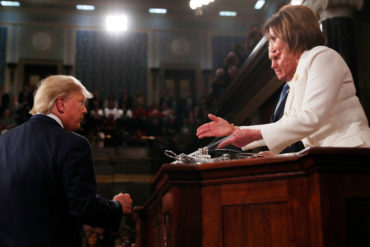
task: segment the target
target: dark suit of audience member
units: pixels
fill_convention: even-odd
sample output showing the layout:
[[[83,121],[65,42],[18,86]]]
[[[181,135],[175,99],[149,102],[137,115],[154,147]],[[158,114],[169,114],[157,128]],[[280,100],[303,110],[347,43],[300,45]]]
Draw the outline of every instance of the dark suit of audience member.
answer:
[[[51,76],[44,80],[36,93],[34,107],[31,112],[34,116],[30,120],[0,136],[0,247],[16,247],[20,246],[37,247],[45,246],[62,247],[82,247],[82,224],[88,224],[118,231],[122,215],[131,212],[132,200],[128,194],[115,195],[114,200],[108,200],[97,194],[97,185],[94,171],[91,147],[87,139],[71,131],[79,129],[83,116],[86,112],[85,102],[91,95],[79,81],[73,77],[67,76]],[[47,98],[53,103],[50,110],[45,102]],[[43,112],[36,115],[35,112]]]
[[[31,109],[33,105],[33,91],[31,86],[29,85],[25,85],[24,88],[24,90],[19,93],[18,96],[18,102],[19,104],[23,104],[27,105]]]
[[[118,107],[121,108],[124,106],[125,106],[125,108],[132,110],[133,108],[133,101],[132,97],[128,94],[128,90],[126,89],[124,89],[122,94],[119,98],[119,103]]]
[[[277,121],[283,117],[284,113],[285,104],[286,102],[289,90],[289,85],[287,84],[286,83],[283,87],[279,100],[276,106],[273,114],[271,118],[270,122],[273,123]],[[297,141],[299,142],[294,143],[287,147],[282,151],[279,153],[285,153],[298,152],[304,149],[305,148],[302,142],[301,141]]]
[[[0,117],[2,117],[3,113],[6,110],[4,109],[9,109],[10,105],[10,97],[8,93],[4,92],[2,91],[4,91],[3,86],[0,86]]]

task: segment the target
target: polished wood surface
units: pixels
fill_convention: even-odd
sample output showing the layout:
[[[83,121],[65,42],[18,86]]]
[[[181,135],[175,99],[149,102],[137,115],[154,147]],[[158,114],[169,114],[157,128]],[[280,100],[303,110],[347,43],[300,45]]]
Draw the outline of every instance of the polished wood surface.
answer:
[[[282,155],[269,158],[255,158],[197,165],[193,164],[165,164],[156,175],[153,184],[155,191],[150,199],[142,207],[134,209],[137,216],[137,246],[141,247],[166,246],[183,247],[194,246],[214,247],[285,246],[313,247],[342,246],[369,246],[370,206],[370,149],[330,148],[312,148],[296,154]]]

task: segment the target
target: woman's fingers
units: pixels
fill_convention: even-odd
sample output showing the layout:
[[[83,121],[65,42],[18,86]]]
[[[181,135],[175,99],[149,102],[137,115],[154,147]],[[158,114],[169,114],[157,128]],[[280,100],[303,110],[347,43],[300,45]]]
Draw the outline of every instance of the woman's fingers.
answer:
[[[229,145],[232,144],[233,140],[233,137],[229,138],[226,140],[220,143],[217,147],[219,149]]]
[[[210,131],[210,129],[206,127],[207,128],[203,128],[197,131],[197,135],[199,139],[200,138],[201,140],[201,138],[214,136],[214,133]]]
[[[212,114],[208,114],[209,119],[213,121],[217,121],[218,119],[218,117]]]
[[[208,124],[204,124],[198,128],[197,131],[196,135],[199,137],[201,135],[207,132],[208,130],[209,132],[209,128]]]
[[[211,122],[202,125],[197,129],[197,133],[196,134],[200,139],[206,137],[216,137],[223,136],[227,135],[229,125],[227,121],[223,119],[212,114],[208,114],[208,116],[211,121]]]

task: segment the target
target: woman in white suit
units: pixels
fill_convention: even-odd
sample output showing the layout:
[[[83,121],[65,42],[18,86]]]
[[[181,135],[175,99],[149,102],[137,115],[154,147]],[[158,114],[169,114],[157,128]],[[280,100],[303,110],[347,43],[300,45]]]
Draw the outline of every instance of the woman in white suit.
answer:
[[[280,152],[286,147],[295,142],[301,140],[305,147],[319,146],[346,147],[370,147],[370,131],[367,118],[357,96],[352,76],[348,67],[340,55],[330,48],[323,46],[325,39],[320,29],[318,20],[314,12],[309,8],[301,5],[297,6],[288,5],[282,8],[264,24],[263,31],[269,42],[269,58],[271,62],[271,66],[279,80],[286,81],[290,88],[284,111],[284,116],[277,122],[263,125],[245,126],[238,127],[231,124],[222,118],[209,114],[209,117],[212,121],[199,127],[197,133],[198,138],[211,137],[231,136],[226,140],[218,144],[218,149],[230,144],[247,149],[266,145],[272,153],[276,154]]]

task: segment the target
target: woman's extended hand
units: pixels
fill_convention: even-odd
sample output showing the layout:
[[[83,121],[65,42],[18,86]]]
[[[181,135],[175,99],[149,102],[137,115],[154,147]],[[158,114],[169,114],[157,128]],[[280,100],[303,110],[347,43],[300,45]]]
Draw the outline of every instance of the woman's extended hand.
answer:
[[[197,133],[198,138],[211,137],[219,137],[226,136],[231,134],[233,130],[233,126],[227,121],[222,118],[216,116],[212,114],[208,114],[209,119],[213,121],[210,122],[202,125],[197,129]]]
[[[238,147],[242,147],[254,141],[256,141],[262,139],[262,135],[260,130],[258,129],[237,129],[232,134],[228,139],[220,143],[217,147],[217,148],[221,148],[231,144]]]

